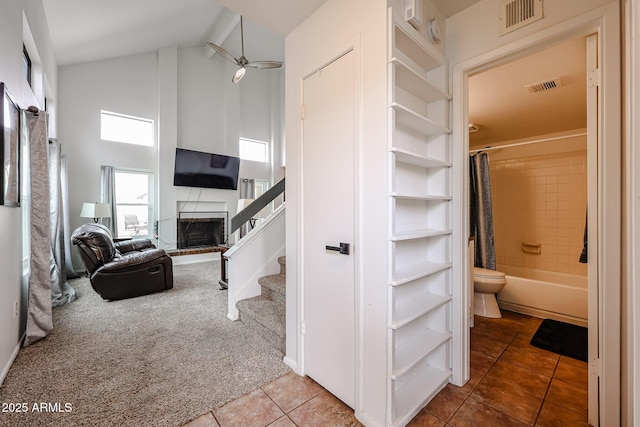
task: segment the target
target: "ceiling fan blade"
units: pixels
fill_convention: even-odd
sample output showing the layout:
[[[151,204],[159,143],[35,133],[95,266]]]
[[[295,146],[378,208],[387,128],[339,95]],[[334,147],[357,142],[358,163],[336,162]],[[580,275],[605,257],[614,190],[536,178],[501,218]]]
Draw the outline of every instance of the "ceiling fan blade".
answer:
[[[250,62],[245,65],[248,67],[260,69],[269,69],[280,68],[283,64],[282,62],[276,61],[253,61],[255,62]]]
[[[223,48],[213,43],[209,42],[207,42],[208,45],[218,53],[226,59],[233,63],[240,66],[240,62],[227,51]]]

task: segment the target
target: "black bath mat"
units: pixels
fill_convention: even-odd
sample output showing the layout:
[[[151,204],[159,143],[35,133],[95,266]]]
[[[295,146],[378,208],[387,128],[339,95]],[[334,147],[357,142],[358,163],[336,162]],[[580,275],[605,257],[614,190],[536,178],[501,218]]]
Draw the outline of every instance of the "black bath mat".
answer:
[[[562,355],[586,362],[588,358],[588,328],[566,323],[550,319],[544,319],[531,340],[531,345]]]

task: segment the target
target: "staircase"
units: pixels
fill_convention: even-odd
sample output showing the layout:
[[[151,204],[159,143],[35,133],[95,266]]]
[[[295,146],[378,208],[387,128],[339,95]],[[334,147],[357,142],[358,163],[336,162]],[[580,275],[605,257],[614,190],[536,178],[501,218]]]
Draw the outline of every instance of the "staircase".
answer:
[[[235,304],[240,314],[241,321],[274,346],[284,354],[286,353],[285,332],[286,290],[286,258],[283,256],[278,258],[278,262],[280,265],[280,273],[261,277],[258,282],[261,287],[261,294],[255,297],[241,300]]]

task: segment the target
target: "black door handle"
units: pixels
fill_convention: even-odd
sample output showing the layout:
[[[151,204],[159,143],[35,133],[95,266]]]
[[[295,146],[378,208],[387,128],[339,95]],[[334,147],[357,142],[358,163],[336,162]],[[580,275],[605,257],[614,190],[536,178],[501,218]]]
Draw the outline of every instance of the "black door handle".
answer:
[[[341,242],[339,247],[333,246],[326,246],[325,249],[327,250],[340,252],[338,253],[345,255],[349,255],[350,253],[350,244],[348,243],[343,243]]]

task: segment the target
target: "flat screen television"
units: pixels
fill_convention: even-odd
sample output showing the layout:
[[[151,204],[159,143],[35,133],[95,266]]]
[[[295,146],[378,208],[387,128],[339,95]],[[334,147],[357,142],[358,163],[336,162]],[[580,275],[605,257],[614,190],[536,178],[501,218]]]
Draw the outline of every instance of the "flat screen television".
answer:
[[[175,158],[174,179],[174,186],[181,186],[236,190],[237,188],[240,159],[236,157],[197,151],[179,148],[176,148]]]

